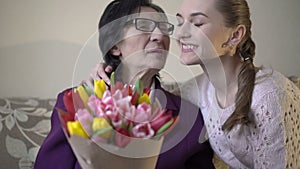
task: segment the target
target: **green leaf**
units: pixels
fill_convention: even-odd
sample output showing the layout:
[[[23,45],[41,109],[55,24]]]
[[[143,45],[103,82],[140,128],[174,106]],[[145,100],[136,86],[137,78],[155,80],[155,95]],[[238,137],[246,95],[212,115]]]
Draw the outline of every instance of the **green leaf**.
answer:
[[[84,88],[88,95],[90,96],[95,94],[93,89],[92,89],[88,86],[87,85],[83,85]]]
[[[122,118],[121,127],[122,128],[126,129],[126,123],[124,118]]]
[[[136,82],[135,87],[135,91],[137,91],[138,95],[138,99],[143,93],[143,85],[140,79],[139,78]]]
[[[107,142],[110,144],[116,145],[114,144],[116,144],[115,141],[115,135],[116,131],[114,130],[111,135],[112,136],[108,138]]]
[[[114,72],[112,72],[110,78],[111,86],[114,86],[115,84],[115,76]]]
[[[158,130],[156,133],[156,135],[159,135],[166,131],[173,123],[174,122],[174,118],[171,119],[171,120],[166,123],[159,129]]]
[[[133,127],[133,122],[130,122],[128,131],[131,132]]]
[[[112,127],[105,127],[107,128],[102,128],[95,131],[93,135],[100,135],[110,130],[112,130]]]

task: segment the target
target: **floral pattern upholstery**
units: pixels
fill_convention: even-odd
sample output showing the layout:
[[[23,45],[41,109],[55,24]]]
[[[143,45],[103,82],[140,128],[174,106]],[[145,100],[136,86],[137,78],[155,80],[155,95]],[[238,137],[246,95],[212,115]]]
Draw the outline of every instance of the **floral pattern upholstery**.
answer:
[[[35,159],[40,146],[44,139],[47,135],[50,130],[50,119],[53,107],[55,103],[55,99],[47,99],[25,98],[0,98],[0,150],[1,168],[18,169],[29,169],[33,168]]]

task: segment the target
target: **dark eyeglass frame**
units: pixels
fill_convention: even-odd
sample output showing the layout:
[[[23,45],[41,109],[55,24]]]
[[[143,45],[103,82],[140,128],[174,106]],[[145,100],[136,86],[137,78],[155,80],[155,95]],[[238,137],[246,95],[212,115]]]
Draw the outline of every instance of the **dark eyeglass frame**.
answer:
[[[163,34],[168,35],[172,35],[174,30],[174,25],[168,22],[160,22],[145,18],[134,18],[132,21],[132,23],[134,23],[136,29],[141,31],[144,32],[153,32],[157,26],[160,29]],[[141,29],[138,24],[139,22],[140,21],[148,21],[154,23],[154,28],[153,26],[152,30]],[[162,24],[166,24],[168,28],[167,32],[166,32],[162,29],[160,25]]]

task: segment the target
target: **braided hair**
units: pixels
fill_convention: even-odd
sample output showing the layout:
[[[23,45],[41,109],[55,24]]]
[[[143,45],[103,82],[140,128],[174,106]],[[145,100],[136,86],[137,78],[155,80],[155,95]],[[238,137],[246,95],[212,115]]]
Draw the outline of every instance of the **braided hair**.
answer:
[[[225,21],[225,25],[228,27],[235,27],[239,25],[244,25],[246,28],[246,33],[242,40],[237,47],[236,53],[242,58],[243,62],[238,77],[238,89],[235,100],[236,107],[233,113],[222,126],[222,130],[230,131],[235,125],[240,124],[247,124],[251,122],[249,116],[249,114],[251,111],[252,96],[255,82],[256,69],[253,63],[253,59],[255,55],[255,44],[251,37],[251,27],[252,23],[250,19],[250,14],[248,4],[246,0],[216,0],[216,6],[217,10],[223,14]]]

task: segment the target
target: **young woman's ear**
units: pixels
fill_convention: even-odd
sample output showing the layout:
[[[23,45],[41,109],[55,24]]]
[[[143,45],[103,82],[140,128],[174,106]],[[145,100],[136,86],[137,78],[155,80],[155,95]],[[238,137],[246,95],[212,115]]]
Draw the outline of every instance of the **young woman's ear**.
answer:
[[[246,33],[246,29],[245,25],[238,25],[234,30],[232,33],[231,40],[230,38],[230,43],[231,43],[235,46],[237,46],[242,40]]]
[[[115,45],[110,51],[111,54],[115,56],[121,56],[121,51],[119,47]]]

